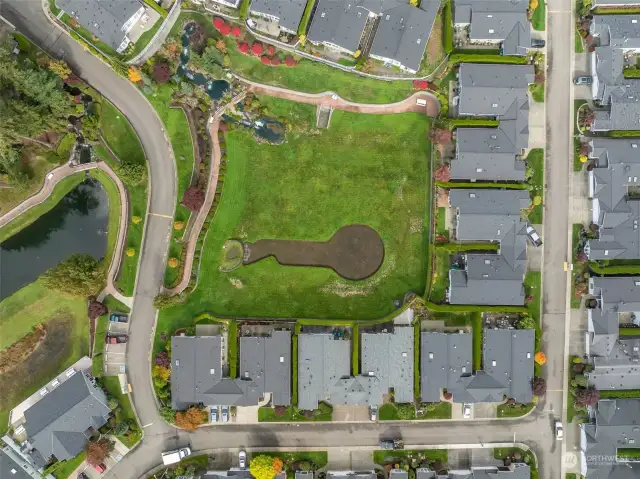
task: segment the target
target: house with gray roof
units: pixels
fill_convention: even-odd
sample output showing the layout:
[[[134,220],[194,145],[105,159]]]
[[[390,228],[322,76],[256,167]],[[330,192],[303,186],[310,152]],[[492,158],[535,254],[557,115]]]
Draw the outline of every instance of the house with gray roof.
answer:
[[[414,401],[414,328],[410,326],[404,327],[394,327],[392,332],[368,333],[362,332],[360,340],[361,346],[361,370],[364,375],[377,377],[379,383],[379,387],[388,392],[393,387],[396,403],[408,403]]]
[[[640,277],[593,277],[589,279],[589,294],[596,298],[597,308],[587,309],[588,321],[587,326],[586,351],[590,356],[593,367],[592,371],[586,374],[590,385],[602,390],[619,389],[640,389],[640,340],[636,338],[619,337],[619,323],[631,324],[633,316],[640,318]]]
[[[526,271],[526,224],[520,220],[520,210],[527,207],[530,203],[529,193],[525,190],[467,189],[452,189],[449,194],[449,203],[456,211],[455,228],[456,241],[483,241],[500,243],[497,254],[481,254],[469,253],[464,256],[465,269],[450,269],[449,274],[450,286],[446,296],[450,304],[505,305],[523,305],[525,299],[523,282]]]
[[[485,329],[484,334],[483,357],[484,370],[472,371],[472,337],[469,333],[452,334],[429,332],[421,333],[422,350],[421,355],[421,396],[423,401],[436,402],[440,400],[441,389],[445,389],[453,395],[453,401],[459,403],[502,402],[505,396],[521,403],[530,403],[533,399],[531,384],[534,374],[535,330]]]
[[[51,391],[30,407],[24,411],[25,427],[30,444],[36,449],[46,461],[54,457],[60,462],[74,457],[83,451],[93,431],[96,431],[106,423],[111,411],[105,394],[100,388],[93,384],[91,378],[83,373],[78,372]]]
[[[328,471],[326,475],[327,479],[377,479],[376,471]]]
[[[602,106],[610,107],[606,110],[597,110],[594,114],[594,120],[591,126],[591,131],[626,130],[637,130],[640,116],[640,79],[624,79],[625,55],[630,52],[640,53],[640,15],[594,15],[590,27],[590,32],[598,44],[595,49],[590,55],[591,70],[593,79],[592,86],[592,98]]]
[[[636,478],[640,476],[640,462],[617,460],[618,448],[637,448],[640,443],[640,399],[601,399],[596,407],[590,409],[590,422],[580,424],[580,472],[585,479],[611,479]]]
[[[25,457],[20,453],[19,449],[15,449],[7,444],[0,449],[0,477],[4,479],[41,479],[43,470],[39,470]],[[4,436],[2,439],[12,441],[10,437]],[[52,475],[48,474],[45,479],[53,479]]]
[[[640,6],[640,0],[592,0],[592,8],[601,7],[623,7],[636,6]]]
[[[281,30],[292,33],[297,33],[298,27],[302,18],[307,2],[306,0],[252,0],[248,11],[253,15],[263,17],[278,23]]]
[[[56,0],[56,5],[91,33],[120,54],[130,45],[128,34],[136,23],[142,18],[145,12],[145,8],[139,0]]]
[[[526,0],[454,0],[454,28],[467,30],[470,43],[483,44],[501,44],[502,54],[507,55],[526,55],[528,49],[531,45],[531,27],[527,17],[527,10],[530,3]]]
[[[287,331],[273,331],[270,337],[240,337],[240,353],[239,378],[223,377],[222,361],[222,336],[176,336],[172,338],[172,360],[171,369],[172,407],[177,410],[188,408],[192,404],[239,406],[248,406],[257,405],[266,393],[270,393],[273,405],[289,406],[291,399],[291,333]]]
[[[359,49],[362,36],[369,17],[369,11],[362,6],[365,0],[349,0],[342,2],[331,0],[318,0],[316,8],[307,37],[312,43],[319,44],[350,54]]]
[[[594,168],[589,171],[589,194],[592,199],[592,222],[599,226],[597,238],[588,240],[585,246],[585,252],[591,260],[624,259],[640,259],[640,231],[639,227],[640,215],[640,139],[621,139],[596,138],[591,141],[589,157],[594,161]]]
[[[255,479],[251,473],[249,469],[232,468],[228,470],[209,470],[203,475],[203,479]],[[285,470],[275,476],[274,479],[286,479],[287,476]],[[313,477],[309,478],[313,479]],[[296,474],[297,477],[297,471]]]

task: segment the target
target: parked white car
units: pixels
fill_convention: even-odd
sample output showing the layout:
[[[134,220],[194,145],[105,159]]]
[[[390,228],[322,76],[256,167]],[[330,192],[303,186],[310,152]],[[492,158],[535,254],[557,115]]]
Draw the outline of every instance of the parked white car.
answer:
[[[239,451],[239,467],[242,469],[246,469],[246,453],[244,450],[240,450],[242,451]]]
[[[471,417],[471,405],[469,404],[464,404],[463,407],[463,418],[468,419]]]
[[[529,225],[526,228],[526,232],[529,238],[533,244],[537,247],[541,246],[542,245],[542,241],[539,235],[533,226]]]
[[[554,425],[556,440],[560,440],[559,441],[563,440],[563,425],[561,421],[560,420],[556,420]]]
[[[370,409],[370,420],[375,422],[377,419],[378,411],[378,407],[376,406],[371,406]]]

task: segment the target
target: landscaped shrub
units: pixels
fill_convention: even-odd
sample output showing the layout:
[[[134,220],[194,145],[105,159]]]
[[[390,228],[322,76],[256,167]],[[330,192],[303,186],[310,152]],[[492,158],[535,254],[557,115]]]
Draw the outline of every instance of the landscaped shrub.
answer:
[[[295,66],[297,63],[293,57],[289,55],[288,54],[285,58],[285,64],[290,67]]]
[[[241,29],[237,26],[233,26],[231,29],[231,34],[236,37],[239,37],[241,34]]]
[[[92,301],[88,307],[88,315],[89,319],[95,319],[102,315],[107,314],[108,311],[106,306],[102,303],[97,301]]]
[[[261,58],[261,63],[264,65],[269,65],[271,64],[271,60],[267,55],[263,55]]]
[[[173,257],[171,259],[170,257],[167,263],[170,268],[175,268],[179,265],[179,261],[177,258]]]
[[[154,357],[154,364],[158,366],[161,366],[165,368],[170,369],[171,365],[171,361],[168,352],[164,351],[163,351],[159,353]]]
[[[203,205],[205,200],[205,196],[204,192],[200,189],[195,187],[189,187],[185,192],[181,204],[192,211],[197,211],[201,209]]]
[[[464,127],[496,127],[499,125],[499,121],[494,119],[486,118],[456,118],[454,119],[448,120],[448,126],[453,129],[453,128]]]
[[[154,64],[153,73],[153,77],[156,82],[163,84],[167,82],[171,78],[172,74],[169,64],[162,62]]]
[[[260,42],[257,41],[253,43],[251,47],[251,51],[256,55],[261,55],[263,52],[264,51],[263,46]]]
[[[447,0],[443,8],[443,43],[444,49],[447,54],[451,54],[454,50],[453,33],[452,8],[451,4],[452,0]]]
[[[242,53],[247,54],[250,49],[250,47],[248,43],[246,42],[242,42],[238,44],[238,50]]]

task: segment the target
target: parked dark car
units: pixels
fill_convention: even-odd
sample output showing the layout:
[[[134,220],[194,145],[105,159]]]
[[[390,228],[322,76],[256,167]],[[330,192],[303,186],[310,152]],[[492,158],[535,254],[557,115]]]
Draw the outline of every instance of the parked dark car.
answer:
[[[545,41],[546,40],[538,39],[532,39],[531,42],[531,47],[534,48],[544,48],[546,44]]]
[[[392,440],[381,440],[379,444],[381,449],[390,450],[399,449],[403,449],[404,447],[404,442],[400,439],[396,439]]]
[[[105,343],[110,344],[127,343],[128,339],[129,338],[125,335],[107,335],[105,338]]]
[[[592,77],[590,76],[586,76],[582,75],[584,76],[578,76],[574,78],[574,84],[579,85],[588,85],[592,84]]]

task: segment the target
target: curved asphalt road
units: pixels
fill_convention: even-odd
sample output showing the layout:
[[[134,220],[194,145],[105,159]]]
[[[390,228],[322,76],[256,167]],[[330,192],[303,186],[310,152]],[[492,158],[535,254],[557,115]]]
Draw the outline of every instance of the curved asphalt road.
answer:
[[[139,478],[159,463],[161,451],[190,443],[194,450],[241,447],[271,447],[376,446],[380,438],[403,437],[406,443],[415,445],[466,444],[518,441],[530,444],[540,459],[540,478],[561,478],[562,447],[553,440],[552,422],[563,411],[562,376],[565,360],[564,350],[563,311],[566,300],[566,275],[560,269],[562,253],[548,254],[566,247],[566,192],[561,175],[553,175],[547,170],[548,185],[545,216],[545,256],[553,261],[545,260],[543,320],[547,335],[543,340],[549,361],[546,374],[551,387],[546,400],[527,418],[516,421],[451,421],[403,423],[329,424],[279,424],[233,425],[202,428],[191,434],[171,428],[159,417],[151,385],[149,364],[156,314],[151,303],[162,283],[176,194],[175,164],[160,121],[152,108],[134,87],[50,23],[43,11],[39,0],[0,0],[0,13],[31,39],[54,56],[64,58],[78,74],[108,98],[127,116],[140,138],[148,159],[151,182],[150,208],[135,295],[127,359],[129,380],[134,385],[133,396],[134,404],[145,432],[144,440],[109,473],[118,478]],[[563,133],[570,121],[569,107],[561,101],[551,102],[553,96],[567,93],[570,63],[560,54],[549,63],[558,70],[548,80],[559,88],[548,96],[548,108],[547,119]],[[562,169],[569,154],[569,136],[552,134],[547,149],[548,156],[557,156],[555,163]],[[570,12],[549,15],[550,38],[568,41]],[[562,0],[550,0],[550,6],[562,7]]]

